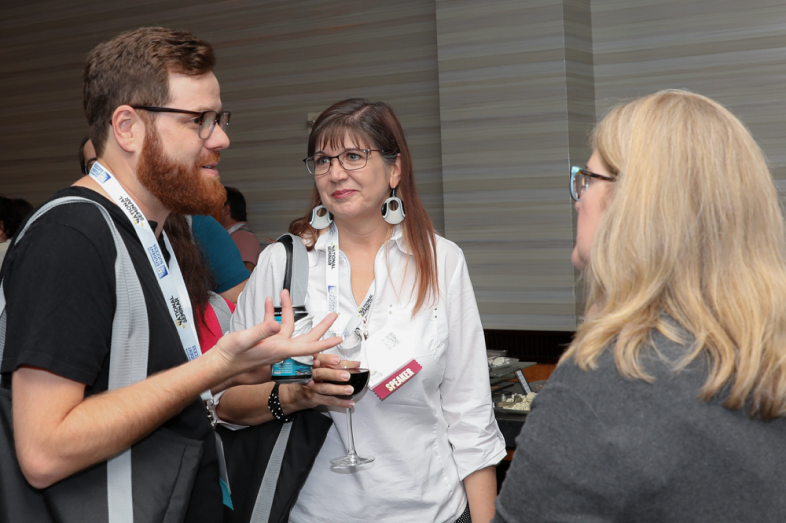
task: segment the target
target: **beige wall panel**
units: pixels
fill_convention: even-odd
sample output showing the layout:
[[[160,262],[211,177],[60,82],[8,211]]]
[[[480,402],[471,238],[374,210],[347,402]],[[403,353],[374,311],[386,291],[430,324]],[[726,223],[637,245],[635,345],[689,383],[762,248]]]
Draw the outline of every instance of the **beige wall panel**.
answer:
[[[591,153],[588,143],[588,136],[595,122],[595,99],[592,27],[590,2],[586,0],[567,0],[562,4],[565,23],[565,48],[566,88],[568,131],[568,151],[571,165],[584,166]],[[581,321],[585,309],[584,294],[584,283],[578,270],[574,270],[575,302],[575,311],[577,322]],[[573,238],[576,236],[575,218],[578,216],[572,207]]]
[[[786,90],[784,82],[786,75],[786,3],[770,0],[751,0],[743,2],[704,0],[685,2],[646,0],[592,0],[592,11],[597,109],[599,117],[610,106],[622,99],[648,94],[664,88],[685,88],[713,98],[727,107],[747,125],[767,156],[776,179],[786,179]]]
[[[437,2],[437,12],[444,202],[446,235],[460,245],[465,252],[485,328],[547,330],[574,330],[575,324],[574,272],[570,263],[573,229],[567,178],[569,163],[569,135],[574,127],[567,114],[593,115],[593,97],[577,100],[569,108],[566,85],[566,33],[563,1],[546,0],[527,2],[479,2],[467,1]],[[577,83],[580,91],[585,74],[579,71]],[[575,45],[584,56],[592,49]],[[589,62],[591,84],[591,56]]]
[[[585,141],[597,115],[619,100],[670,87],[689,88],[724,103],[748,125],[766,153],[780,188],[786,190],[786,37],[786,4],[772,0],[728,1],[620,0],[402,0],[378,1],[342,0],[194,1],[36,0],[23,3],[4,2],[0,9],[0,107],[5,120],[0,129],[0,193],[39,203],[78,177],[75,148],[86,129],[81,107],[81,71],[89,49],[123,30],[148,25],[186,28],[215,45],[224,106],[233,112],[230,149],[223,154],[221,170],[224,181],[241,189],[248,199],[250,224],[261,239],[277,236],[304,211],[313,182],[300,161],[306,155],[306,116],[344,98],[358,96],[392,103],[404,125],[413,155],[418,185],[436,228],[464,249],[486,329],[573,330],[582,310],[581,289],[569,260],[575,233],[575,213],[566,188],[569,165],[583,165],[590,152]]]

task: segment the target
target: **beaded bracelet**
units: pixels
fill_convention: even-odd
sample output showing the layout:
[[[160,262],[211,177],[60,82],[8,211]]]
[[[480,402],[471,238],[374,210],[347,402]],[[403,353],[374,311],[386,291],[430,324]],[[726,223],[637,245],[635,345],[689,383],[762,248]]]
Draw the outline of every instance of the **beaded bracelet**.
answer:
[[[283,412],[278,395],[280,383],[275,383],[268,400],[268,407],[274,418],[281,422],[286,423],[292,422],[295,416],[294,414],[287,416]]]

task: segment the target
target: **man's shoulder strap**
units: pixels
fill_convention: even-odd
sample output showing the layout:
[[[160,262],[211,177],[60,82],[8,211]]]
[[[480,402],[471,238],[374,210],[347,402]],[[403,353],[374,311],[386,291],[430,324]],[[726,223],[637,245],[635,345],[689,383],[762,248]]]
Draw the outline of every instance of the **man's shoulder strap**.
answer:
[[[145,379],[147,375],[147,370],[149,331],[144,296],[134,267],[127,249],[107,209],[98,202],[78,196],[70,196],[53,200],[38,209],[16,236],[15,243],[22,241],[27,231],[39,218],[52,209],[66,204],[87,203],[97,207],[108,225],[114,241],[117,253],[115,264],[116,288],[116,309],[113,321],[109,384],[109,389],[118,388]],[[0,282],[0,362],[2,362],[7,318],[6,313],[6,303],[2,282]]]
[[[147,373],[149,331],[146,306],[141,286],[128,251],[107,209],[97,202],[86,198],[73,196],[52,200],[40,208],[27,223],[24,229],[18,233],[15,243],[21,241],[29,226],[51,209],[65,204],[84,203],[96,205],[108,225],[114,241],[117,253],[115,264],[116,288],[116,309],[113,321],[110,354],[109,389],[119,388],[146,379]],[[107,461],[107,482],[109,523],[133,523],[131,448],[126,450]],[[0,364],[2,360],[7,320],[5,299],[2,282],[0,282]]]

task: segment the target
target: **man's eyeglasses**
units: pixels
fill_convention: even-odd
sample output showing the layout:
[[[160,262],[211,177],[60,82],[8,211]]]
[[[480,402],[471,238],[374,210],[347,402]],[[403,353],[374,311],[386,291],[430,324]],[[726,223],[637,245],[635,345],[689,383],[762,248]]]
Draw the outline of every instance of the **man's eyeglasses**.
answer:
[[[200,139],[207,140],[211,135],[217,123],[225,133],[228,126],[231,115],[229,111],[218,112],[210,110],[201,112],[177,109],[165,107],[145,106],[131,106],[135,109],[153,112],[178,113],[195,115],[194,122],[198,124],[198,135]]]
[[[328,172],[333,159],[336,158],[345,170],[357,170],[361,169],[367,165],[369,153],[373,151],[380,152],[384,151],[373,149],[349,149],[336,156],[316,155],[308,157],[303,160],[309,173],[313,175],[322,175]]]
[[[582,195],[591,185],[593,179],[598,179],[610,182],[616,181],[616,178],[611,177],[594,173],[576,166],[571,167],[570,184],[570,189],[571,197],[576,201],[580,201]]]

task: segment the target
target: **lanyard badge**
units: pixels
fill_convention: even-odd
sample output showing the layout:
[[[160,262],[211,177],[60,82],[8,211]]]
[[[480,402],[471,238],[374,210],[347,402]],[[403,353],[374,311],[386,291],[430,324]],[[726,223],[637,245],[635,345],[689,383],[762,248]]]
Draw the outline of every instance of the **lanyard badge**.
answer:
[[[344,341],[338,345],[339,349],[353,352],[359,350],[364,339],[368,336],[367,331],[364,327],[373,303],[375,285],[373,282],[363,302],[356,313],[348,321],[339,335],[333,328],[329,332],[331,336],[340,336]],[[339,313],[339,284],[340,280],[339,259],[339,242],[337,226],[332,222],[328,231],[326,253],[326,283],[327,311]]]
[[[142,212],[116,179],[98,162],[94,162],[89,175],[101,185],[130,220],[146,254],[166,303],[171,318],[175,325],[188,361],[192,361],[201,355],[193,313],[186,286],[178,263],[166,233],[162,231],[164,242],[170,256],[169,266],[165,261],[154,232]],[[231,495],[222,443],[220,437],[216,433],[216,441],[220,473],[219,481],[222,491],[223,503],[232,509]],[[200,397],[206,404],[209,419],[214,427],[217,420],[215,412],[216,403],[210,390],[201,393]]]
[[[181,271],[166,234],[162,232],[164,242],[170,256],[169,266],[167,266],[154,232],[143,214],[134,201],[123,188],[113,175],[98,162],[95,161],[89,175],[101,185],[129,219],[142,245],[160,288],[172,320],[175,325],[187,358],[190,362],[201,355],[191,304]],[[211,391],[204,391],[201,396],[204,401],[212,399]]]
[[[336,347],[340,354],[348,353],[361,355],[365,354],[366,364],[371,372],[368,387],[382,400],[394,393],[405,383],[414,377],[422,368],[412,355],[414,345],[407,343],[401,343],[393,333],[386,329],[369,336],[367,325],[373,305],[377,282],[376,276],[366,296],[357,311],[344,327],[341,336],[344,341]],[[339,241],[337,228],[334,221],[327,232],[326,263],[326,287],[328,312],[339,312]],[[365,345],[376,350],[362,350]],[[336,335],[332,329],[329,335]],[[372,365],[371,351],[374,354]]]

